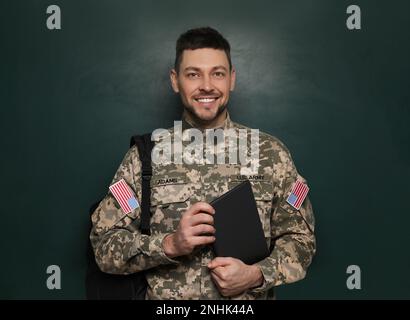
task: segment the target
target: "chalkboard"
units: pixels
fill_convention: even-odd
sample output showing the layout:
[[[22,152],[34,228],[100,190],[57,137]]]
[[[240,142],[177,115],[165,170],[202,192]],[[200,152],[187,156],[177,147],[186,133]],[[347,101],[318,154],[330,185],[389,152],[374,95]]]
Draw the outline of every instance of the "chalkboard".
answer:
[[[180,119],[182,108],[178,97],[171,90],[168,73],[173,64],[176,38],[191,27],[211,26],[219,30],[231,43],[233,63],[237,71],[237,85],[229,105],[231,119],[276,136],[286,143],[300,172],[309,182],[317,227],[317,253],[305,279],[297,283],[277,288],[278,299],[331,299],[410,298],[409,199],[410,164],[409,57],[410,4],[406,1],[384,2],[358,1],[361,11],[361,29],[348,29],[348,1],[225,1],[207,0],[207,6],[213,10],[204,10],[201,1],[104,1],[37,1],[1,2],[1,70],[1,183],[0,299],[85,299],[84,277],[86,265],[85,250],[88,237],[88,206],[105,194],[115,171],[127,150],[130,135],[173,126],[173,120]],[[61,274],[61,289],[49,290],[47,286],[47,268],[52,265],[60,266]],[[58,5],[61,11],[61,29],[48,29],[49,5]],[[348,289],[348,267],[359,266],[361,273],[361,289]]]

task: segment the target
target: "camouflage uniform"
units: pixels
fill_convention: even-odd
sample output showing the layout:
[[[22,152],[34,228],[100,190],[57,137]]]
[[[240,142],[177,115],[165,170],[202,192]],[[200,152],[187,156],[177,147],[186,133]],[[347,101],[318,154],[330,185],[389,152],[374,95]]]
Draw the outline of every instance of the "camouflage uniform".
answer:
[[[197,246],[191,254],[171,259],[165,255],[162,245],[163,238],[176,230],[181,216],[188,207],[199,201],[209,202],[230,189],[244,179],[250,179],[267,243],[272,250],[270,256],[257,263],[263,273],[264,279],[262,286],[249,290],[233,299],[274,299],[273,286],[302,280],[315,252],[314,219],[310,200],[306,198],[300,210],[296,210],[285,201],[296,179],[303,179],[297,172],[288,150],[279,140],[265,133],[260,133],[259,140],[260,167],[257,175],[242,175],[240,169],[240,164],[179,164],[153,165],[153,175],[151,181],[151,236],[143,235],[139,232],[140,207],[125,215],[112,195],[108,193],[92,216],[93,227],[90,236],[97,262],[102,271],[114,274],[127,274],[145,270],[148,283],[147,299],[228,299],[221,296],[213,282],[207,264],[215,257],[210,246]],[[123,178],[134,191],[138,199],[141,199],[141,172],[137,148],[133,146],[127,153],[112,182],[112,184]],[[230,120],[228,115],[223,127],[237,130],[245,127]],[[183,129],[193,127],[183,116]]]

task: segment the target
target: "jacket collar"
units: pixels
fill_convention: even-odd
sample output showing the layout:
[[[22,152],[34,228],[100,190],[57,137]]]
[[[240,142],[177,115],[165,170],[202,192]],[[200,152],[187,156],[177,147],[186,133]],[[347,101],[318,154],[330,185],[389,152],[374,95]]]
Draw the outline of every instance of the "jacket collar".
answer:
[[[185,109],[182,115],[182,130],[188,129],[191,128],[196,128],[202,131],[204,130],[200,128],[198,124],[195,123],[192,119],[188,119],[187,112]],[[232,128],[232,122],[230,118],[229,112],[227,111],[225,120],[224,121],[222,125],[211,129],[219,129],[217,128],[227,129]]]

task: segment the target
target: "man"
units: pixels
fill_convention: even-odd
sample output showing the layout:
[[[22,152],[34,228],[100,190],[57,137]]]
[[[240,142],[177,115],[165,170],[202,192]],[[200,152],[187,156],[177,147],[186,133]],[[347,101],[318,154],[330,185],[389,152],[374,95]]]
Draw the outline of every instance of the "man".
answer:
[[[311,204],[307,196],[299,208],[286,201],[297,181],[307,183],[297,172],[288,150],[278,139],[267,134],[259,133],[259,168],[257,174],[244,174],[240,164],[154,163],[151,184],[151,236],[139,233],[140,211],[139,207],[126,214],[121,208],[112,193],[108,193],[92,216],[93,228],[90,236],[97,262],[102,271],[115,274],[128,274],[144,270],[148,283],[147,299],[274,299],[273,286],[302,280],[315,252],[314,221]],[[180,95],[184,107],[182,122],[182,129],[196,128],[203,132],[207,129],[220,128],[238,130],[247,128],[230,120],[227,108],[230,93],[234,88],[236,75],[230,59],[230,45],[216,30],[209,28],[198,28],[186,32],[177,40],[175,66],[170,75],[173,90]],[[270,256],[252,265],[247,265],[240,260],[229,257],[215,257],[210,245],[215,241],[213,222],[214,209],[208,203],[245,179],[250,179],[267,243],[271,251]],[[141,199],[141,165],[135,145],[128,151],[111,184],[123,179],[136,194],[137,199]]]

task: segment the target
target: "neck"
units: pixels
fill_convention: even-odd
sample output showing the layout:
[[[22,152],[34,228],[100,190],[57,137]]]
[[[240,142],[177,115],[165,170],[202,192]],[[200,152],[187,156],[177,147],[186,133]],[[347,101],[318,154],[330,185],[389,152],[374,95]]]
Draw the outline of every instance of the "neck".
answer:
[[[186,120],[189,123],[194,127],[203,130],[208,129],[212,129],[216,128],[223,127],[225,121],[227,117],[227,109],[225,108],[219,115],[213,119],[208,121],[200,119],[190,112],[185,109],[183,113],[183,116]]]

